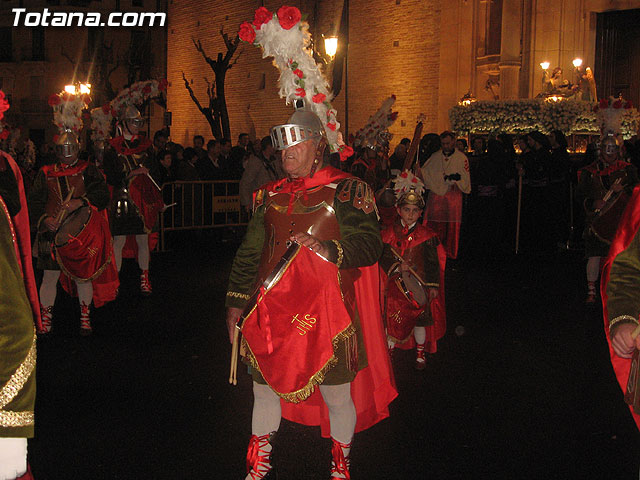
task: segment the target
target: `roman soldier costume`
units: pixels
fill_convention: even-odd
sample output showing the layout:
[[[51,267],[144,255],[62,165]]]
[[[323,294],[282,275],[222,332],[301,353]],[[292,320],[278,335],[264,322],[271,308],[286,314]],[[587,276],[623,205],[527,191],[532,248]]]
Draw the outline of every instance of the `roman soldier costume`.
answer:
[[[596,283],[599,277],[601,260],[608,252],[622,213],[638,180],[636,167],[626,162],[620,158],[618,141],[614,135],[606,135],[601,142],[600,158],[596,162],[578,171],[578,193],[582,196],[586,219],[583,236],[585,243],[585,255],[587,259],[587,272],[588,290],[586,300],[587,305],[595,303],[596,297]]]
[[[126,105],[122,111],[117,112],[119,121],[117,129],[119,135],[109,141],[112,148],[105,151],[104,158],[104,168],[107,182],[112,188],[112,195],[110,213],[110,223],[113,236],[118,271],[120,270],[122,259],[122,251],[127,241],[127,236],[134,236],[136,240],[138,263],[141,270],[140,285],[141,294],[151,294],[151,286],[149,278],[149,268],[150,254],[149,235],[157,224],[158,216],[164,205],[158,183],[159,179],[150,176],[159,170],[152,165],[154,160],[150,154],[152,145],[150,140],[138,134],[138,130],[145,123],[135,105]]]
[[[79,117],[85,101],[64,92],[56,96],[61,99],[56,103],[50,101],[54,109],[54,120],[62,132],[55,138],[55,149],[58,162],[41,168],[29,193],[29,208],[32,224],[37,231],[38,268],[44,270],[43,280],[40,290],[42,325],[41,333],[49,333],[52,327],[52,312],[56,296],[56,285],[59,278],[63,287],[72,295],[77,295],[81,305],[80,334],[91,335],[90,308],[92,300],[96,308],[114,299],[119,285],[113,263],[112,243],[106,216],[100,211],[105,209],[109,200],[108,188],[101,173],[93,164],[78,159],[80,145],[76,134],[69,126],[77,130],[83,125]]]
[[[425,205],[422,194],[424,185],[409,172],[403,172],[395,180],[396,203],[398,210],[398,215],[394,223],[381,231],[384,248],[380,262],[382,283],[385,287],[383,296],[384,302],[383,310],[389,348],[411,348],[414,344],[414,336],[417,352],[415,368],[422,371],[425,367],[425,349],[431,353],[435,353],[437,340],[443,336],[446,329],[446,321],[443,309],[438,308],[434,303],[438,300],[444,305],[444,268],[446,261],[446,254],[435,233],[427,227],[420,224],[417,220]],[[400,208],[408,205],[417,207],[416,221],[409,224],[400,215]],[[438,299],[429,298],[429,293],[433,290],[438,291]]]

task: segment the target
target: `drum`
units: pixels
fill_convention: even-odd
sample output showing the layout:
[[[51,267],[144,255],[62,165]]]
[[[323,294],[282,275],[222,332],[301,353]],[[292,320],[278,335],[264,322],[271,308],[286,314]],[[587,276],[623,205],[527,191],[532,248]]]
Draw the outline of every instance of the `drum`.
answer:
[[[596,237],[607,244],[611,244],[617,230],[620,220],[630,198],[624,191],[621,191],[618,196],[608,202],[593,220],[591,224],[590,229]]]
[[[103,215],[88,206],[83,206],[69,214],[64,220],[54,236],[53,247],[56,259],[62,271],[75,280],[82,281],[88,281],[100,275],[106,266],[111,260],[111,236],[107,222]]]
[[[137,175],[131,179],[129,186],[129,191],[130,197],[137,206],[138,212],[144,223],[145,232],[148,233],[153,229],[158,219],[158,215],[163,209],[164,203],[160,189],[150,175]]]
[[[385,290],[384,317],[387,329],[387,334],[395,343],[403,343],[408,340],[412,333],[418,318],[428,306],[428,295],[427,290],[420,280],[410,272],[401,272],[398,266],[389,274]]]

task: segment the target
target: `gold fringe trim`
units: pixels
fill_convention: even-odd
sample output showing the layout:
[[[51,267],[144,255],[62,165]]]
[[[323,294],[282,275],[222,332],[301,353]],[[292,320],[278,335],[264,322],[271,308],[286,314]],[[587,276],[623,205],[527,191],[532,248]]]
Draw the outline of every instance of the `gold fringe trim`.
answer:
[[[35,369],[36,359],[36,333],[34,328],[32,343],[29,351],[26,357],[7,382],[0,391],[0,427],[20,427],[33,425],[34,421],[34,415],[32,411],[16,412],[4,411],[4,407],[10,403],[20,392]]]
[[[250,298],[251,297],[247,294],[245,294],[237,292],[236,292],[231,291],[227,292],[226,296],[230,297],[243,299],[245,300],[249,300]]]
[[[265,381],[275,393],[286,401],[292,403],[299,403],[306,400],[315,390],[315,386],[323,383],[327,373],[339,362],[335,354],[340,341],[347,341],[355,334],[356,330],[351,322],[345,329],[337,334],[332,340],[332,344],[334,353],[323,366],[313,375],[310,378],[306,385],[300,389],[296,391],[288,393],[279,392],[270,384],[264,376],[252,351],[245,338],[242,338],[242,345],[246,352],[245,358],[249,361],[250,365],[260,373]]]

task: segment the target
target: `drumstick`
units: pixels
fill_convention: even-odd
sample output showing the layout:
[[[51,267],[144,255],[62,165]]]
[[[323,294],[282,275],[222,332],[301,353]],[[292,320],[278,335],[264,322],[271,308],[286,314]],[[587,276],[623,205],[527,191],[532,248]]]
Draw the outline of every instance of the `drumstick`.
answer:
[[[235,385],[237,384],[237,364],[239,336],[239,329],[236,327],[234,327],[230,367],[229,383]]]
[[[71,199],[74,192],[75,188],[76,187],[72,186],[71,187],[66,198],[64,199],[63,204],[64,204],[68,203]],[[62,220],[66,212],[64,208],[60,210],[60,211],[56,217],[56,223],[60,223]]]
[[[411,267],[396,250],[392,247],[390,247],[390,248],[392,252],[400,261],[406,265],[408,269],[422,284],[426,285],[427,283],[418,275],[416,271],[411,268]]]

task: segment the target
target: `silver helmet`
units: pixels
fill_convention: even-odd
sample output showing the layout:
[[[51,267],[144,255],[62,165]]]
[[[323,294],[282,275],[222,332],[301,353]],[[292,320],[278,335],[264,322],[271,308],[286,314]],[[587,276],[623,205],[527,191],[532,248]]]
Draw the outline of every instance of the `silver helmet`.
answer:
[[[301,101],[297,106],[295,111],[288,120],[286,124],[275,126],[271,128],[270,133],[273,145],[276,150],[282,150],[311,139],[319,139],[327,136],[323,124],[319,117],[305,106]]]
[[[121,120],[125,122],[130,125],[135,126],[139,128],[143,126],[145,122],[141,115],[139,110],[133,105],[128,105],[124,111],[121,116]]]
[[[75,133],[70,130],[66,130],[58,136],[55,142],[55,151],[58,158],[62,161],[71,161],[76,158],[79,150],[79,142]]]

